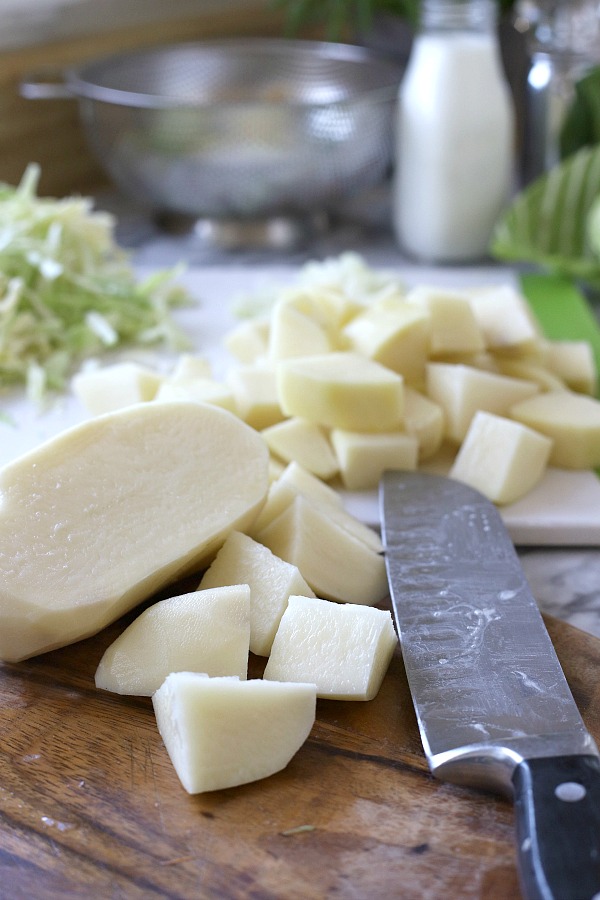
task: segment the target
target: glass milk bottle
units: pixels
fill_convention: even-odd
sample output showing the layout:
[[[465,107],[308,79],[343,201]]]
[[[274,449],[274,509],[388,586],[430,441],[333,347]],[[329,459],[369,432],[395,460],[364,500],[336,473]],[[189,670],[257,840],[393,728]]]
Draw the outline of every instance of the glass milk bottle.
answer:
[[[393,207],[394,225],[399,244],[408,254],[424,261],[453,263],[474,261],[485,256],[493,226],[509,196],[514,175],[514,115],[511,95],[502,67],[497,32],[497,4],[490,0],[423,0],[420,31],[415,38],[406,73],[399,91],[397,131],[397,162],[394,184]]]

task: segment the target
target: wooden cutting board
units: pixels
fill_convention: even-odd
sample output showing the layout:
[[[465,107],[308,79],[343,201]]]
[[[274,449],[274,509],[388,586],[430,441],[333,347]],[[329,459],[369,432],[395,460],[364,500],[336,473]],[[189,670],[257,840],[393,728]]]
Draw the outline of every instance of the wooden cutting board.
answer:
[[[0,664],[0,897],[18,900],[57,898],[284,898],[288,900],[327,898],[428,900],[513,899],[519,895],[514,858],[512,805],[503,799],[438,782],[430,776],[424,759],[399,651],[394,658],[378,697],[369,703],[319,700],[316,724],[308,740],[285,771],[259,782],[226,791],[190,797],[181,787],[157,730],[149,698],[122,698],[94,689],[94,672],[103,651],[134,614],[93,638],[20,664]],[[547,619],[549,630],[584,718],[596,739],[600,739],[600,641],[555,619]],[[261,675],[261,660],[251,660],[251,675]]]

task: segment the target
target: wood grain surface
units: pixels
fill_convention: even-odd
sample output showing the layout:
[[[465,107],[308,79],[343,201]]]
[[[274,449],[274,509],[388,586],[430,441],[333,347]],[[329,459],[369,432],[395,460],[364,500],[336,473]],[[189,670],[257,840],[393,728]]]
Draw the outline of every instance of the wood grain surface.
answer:
[[[501,798],[441,783],[431,777],[425,763],[399,651],[395,656],[378,697],[369,703],[319,700],[316,724],[309,738],[285,771],[262,781],[229,790],[190,797],[180,785],[157,730],[149,698],[125,698],[95,690],[94,672],[103,651],[134,614],[93,638],[19,664],[0,664],[0,897],[15,900],[59,898],[280,898],[291,900],[318,898],[444,900],[476,898],[514,900],[519,894],[513,847],[513,812],[511,804]],[[546,622],[587,725],[598,740],[600,736],[599,691],[600,641],[552,618]],[[250,675],[260,676],[264,661],[251,659]]]

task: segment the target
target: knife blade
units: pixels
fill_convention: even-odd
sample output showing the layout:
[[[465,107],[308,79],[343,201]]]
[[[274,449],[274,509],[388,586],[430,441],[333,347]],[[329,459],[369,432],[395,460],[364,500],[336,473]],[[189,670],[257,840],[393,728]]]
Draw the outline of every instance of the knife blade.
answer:
[[[597,747],[582,720],[510,538],[495,506],[484,496],[463,483],[441,476],[416,472],[387,471],[379,485],[382,534],[393,609],[424,749],[432,773],[443,780],[502,793],[514,798],[518,865],[523,896],[535,900],[600,900],[600,761]]]

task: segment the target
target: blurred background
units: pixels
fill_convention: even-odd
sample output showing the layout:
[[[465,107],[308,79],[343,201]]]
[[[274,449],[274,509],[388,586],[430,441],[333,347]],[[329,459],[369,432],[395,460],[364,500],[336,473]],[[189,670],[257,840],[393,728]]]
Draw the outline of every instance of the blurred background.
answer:
[[[107,54],[163,43],[229,36],[282,36],[285,13],[261,0],[0,0],[1,27],[0,32],[0,180],[13,184],[19,181],[28,162],[35,161],[41,165],[42,175],[39,192],[61,195],[74,191],[86,193],[94,192],[107,182],[106,176],[91,155],[82,132],[76,104],[70,100],[34,104],[20,96],[19,87],[22,78],[32,73],[61,70]]]
[[[42,173],[41,191],[59,194],[75,191],[90,192],[106,182],[106,178],[86,147],[75,103],[68,100],[45,104],[28,102],[18,94],[22,77],[51,69],[58,71],[110,53],[171,42],[231,36],[300,37],[340,40],[363,44],[406,60],[419,7],[419,0],[0,0],[2,23],[0,41],[0,180],[16,184],[30,160],[40,162]],[[599,57],[598,4],[595,0],[498,0],[501,17],[502,45],[519,115],[520,140],[523,144],[527,82],[532,56],[545,45],[564,54],[574,49],[588,66]]]
[[[402,68],[408,57],[419,12],[419,0],[0,0],[2,27],[0,34],[0,181],[17,184],[29,162],[41,165],[40,193],[60,196],[72,193],[100,195],[110,189],[109,177],[93,156],[83,130],[77,103],[71,98],[35,103],[21,95],[20,84],[28,77],[50,78],[106,55],[177,42],[233,37],[304,38],[353,43],[392,57]],[[518,188],[558,162],[559,149],[557,136],[574,95],[574,84],[600,63],[600,6],[597,0],[498,0],[502,53],[517,112]],[[600,142],[600,73],[578,110],[584,114],[570,131],[581,145]],[[369,205],[381,219],[376,196]],[[385,191],[381,195],[385,204],[389,200]]]

